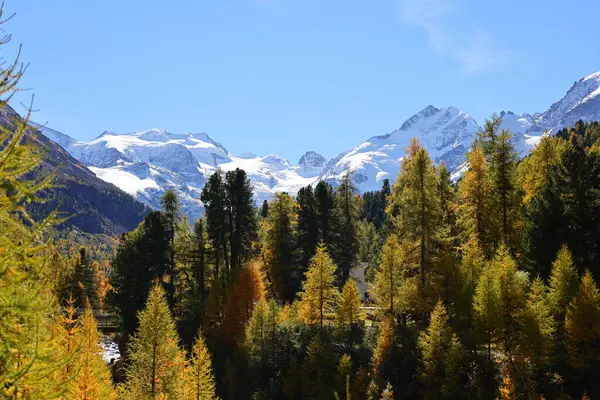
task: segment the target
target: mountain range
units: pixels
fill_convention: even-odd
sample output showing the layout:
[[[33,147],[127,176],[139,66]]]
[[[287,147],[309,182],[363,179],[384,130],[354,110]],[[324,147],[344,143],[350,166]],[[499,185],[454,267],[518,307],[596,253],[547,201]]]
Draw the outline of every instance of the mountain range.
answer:
[[[295,165],[275,154],[261,156],[251,153],[233,156],[225,147],[205,133],[171,133],[163,129],[155,129],[134,133],[118,133],[106,131],[90,142],[78,141],[69,136],[45,126],[36,126],[42,133],[60,145],[72,156],[82,163],[99,178],[117,186],[151,208],[157,208],[162,194],[171,187],[178,194],[184,210],[191,219],[199,217],[203,211],[200,194],[208,176],[218,169],[225,171],[241,168],[246,171],[253,185],[257,204],[270,198],[277,192],[295,193],[300,187],[325,180],[335,185],[347,169],[351,170],[357,187],[361,192],[380,189],[383,179],[394,180],[398,173],[402,157],[411,139],[415,136],[426,147],[437,164],[445,162],[455,179],[459,178],[466,168],[465,155],[481,126],[468,113],[453,106],[439,108],[429,105],[408,119],[397,129],[385,135],[374,136],[328,161],[318,153],[309,150]],[[562,99],[554,103],[545,112],[530,114],[518,114],[511,111],[500,111],[501,128],[512,131],[515,146],[520,156],[524,156],[538,143],[544,131],[555,132],[559,129],[573,125],[579,120],[590,121],[600,120],[600,71],[575,82]]]

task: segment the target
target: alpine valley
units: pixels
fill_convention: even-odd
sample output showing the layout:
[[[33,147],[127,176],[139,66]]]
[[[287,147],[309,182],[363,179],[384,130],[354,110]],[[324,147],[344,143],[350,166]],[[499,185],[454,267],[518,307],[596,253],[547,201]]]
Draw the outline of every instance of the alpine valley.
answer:
[[[202,215],[203,210],[200,193],[209,175],[219,169],[226,171],[243,168],[252,182],[257,204],[272,197],[276,192],[288,192],[294,194],[302,187],[323,180],[335,185],[347,170],[351,170],[357,188],[362,192],[380,189],[384,179],[395,180],[404,152],[412,138],[416,138],[426,147],[437,164],[445,162],[456,180],[466,170],[465,155],[481,126],[468,113],[453,106],[440,108],[429,105],[408,119],[397,129],[388,134],[372,137],[328,161],[318,153],[309,150],[295,165],[275,154],[260,156],[250,153],[234,156],[221,144],[204,133],[171,133],[163,129],[156,129],[135,133],[118,133],[106,131],[92,141],[82,142],[46,126],[37,126],[44,135],[59,144],[72,156],[89,168],[97,177],[118,187],[152,208],[158,208],[161,195],[170,188],[176,192],[188,217],[192,220]],[[512,131],[515,146],[521,157],[527,155],[547,130],[551,133],[580,121],[600,121],[600,71],[575,82],[563,98],[553,104],[544,112],[532,114],[519,114],[509,111],[501,111],[502,128]]]

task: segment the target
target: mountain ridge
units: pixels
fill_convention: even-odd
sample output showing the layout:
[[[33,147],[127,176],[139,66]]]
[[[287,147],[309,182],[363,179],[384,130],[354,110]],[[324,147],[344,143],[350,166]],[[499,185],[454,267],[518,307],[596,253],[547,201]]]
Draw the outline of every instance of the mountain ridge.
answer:
[[[465,156],[480,126],[472,116],[452,104],[442,109],[430,104],[411,116],[396,129],[384,135],[376,135],[328,160],[313,151],[306,152],[295,165],[275,154],[260,156],[248,152],[235,157],[220,143],[205,133],[188,133],[176,134],[160,128],[134,133],[118,133],[108,130],[89,142],[80,142],[51,128],[41,127],[42,132],[53,138],[76,158],[82,161],[101,178],[117,185],[151,207],[156,208],[160,197],[168,188],[175,190],[182,200],[184,210],[194,219],[202,214],[200,194],[207,177],[219,169],[225,172],[239,168],[245,169],[254,187],[256,203],[271,198],[276,192],[285,191],[293,194],[301,187],[322,179],[336,185],[347,169],[352,171],[357,187],[361,192],[379,189],[383,180],[396,178],[405,149],[415,136],[428,150],[435,163],[445,162],[456,180],[465,170]],[[600,120],[600,71],[577,80],[560,100],[555,102],[544,112],[519,114],[512,111],[500,111],[501,128],[513,132],[515,148],[521,157],[526,155],[539,141],[543,132],[547,130],[553,133],[580,120]]]

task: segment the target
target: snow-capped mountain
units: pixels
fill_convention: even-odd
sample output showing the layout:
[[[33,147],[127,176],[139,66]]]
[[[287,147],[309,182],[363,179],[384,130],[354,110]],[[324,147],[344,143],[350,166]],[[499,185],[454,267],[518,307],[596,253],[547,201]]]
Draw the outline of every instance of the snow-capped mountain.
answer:
[[[560,129],[570,126],[574,126],[578,120],[588,121],[600,121],[600,71],[581,79],[573,84],[564,97],[556,103],[552,104],[548,110],[534,116],[535,124],[527,131],[533,133],[541,132],[547,130],[554,132]]]
[[[404,151],[412,137],[416,137],[428,150],[436,163],[445,162],[452,174],[453,179],[457,179],[466,171],[465,154],[480,127],[469,115],[453,107],[442,109],[429,106],[407,120],[398,130],[386,135],[374,137],[348,151],[342,153],[330,161],[320,178],[335,184],[347,168],[353,171],[358,188],[363,191],[380,189],[383,179],[389,178],[393,180],[397,175]],[[510,111],[504,111],[499,114],[502,121],[500,129],[506,129],[513,133],[513,142],[518,153],[522,158],[537,144],[546,130],[552,133],[569,126],[573,126],[578,120],[591,121],[600,121],[600,71],[575,82],[562,99],[552,105],[546,112],[534,114],[516,114]]]
[[[163,129],[153,129],[143,132],[124,134],[106,131],[92,141],[86,142],[79,142],[65,134],[44,126],[36,125],[44,135],[55,141],[76,158],[82,162],[101,179],[114,184],[144,203],[154,208],[160,208],[160,199],[166,190],[171,189],[176,192],[188,217],[192,220],[201,216],[203,210],[200,195],[209,175],[215,172],[218,168],[226,172],[238,168],[244,169],[253,183],[256,203],[272,198],[275,193],[285,191],[295,194],[301,187],[315,182],[322,170],[326,160],[316,152],[308,152],[302,158],[298,166],[292,166],[285,158],[272,154],[261,157],[251,153],[245,153],[238,157],[233,156],[220,144],[204,133],[173,134]]]
[[[246,171],[254,187],[255,199],[258,204],[278,192],[296,193],[299,188],[323,179],[335,185],[348,168],[353,172],[356,185],[361,192],[380,189],[383,179],[395,180],[403,157],[412,137],[417,138],[428,150],[435,163],[445,162],[456,180],[466,171],[465,155],[481,126],[468,114],[455,107],[439,108],[429,105],[404,122],[399,129],[383,136],[375,136],[326,162],[324,157],[312,150],[304,154],[295,166],[276,154],[261,156],[249,152],[238,156],[231,155],[226,148],[203,133],[172,134],[160,128],[137,133],[123,134],[107,131],[92,141],[81,142],[48,127],[38,126],[44,135],[55,141],[102,179],[114,184],[151,207],[157,208],[162,194],[170,187],[175,190],[190,218],[197,218],[202,212],[200,194],[208,176],[219,168],[228,171],[240,168]],[[518,114],[506,110],[499,114],[502,121],[501,128],[513,132],[515,146],[520,156],[525,156],[539,141],[545,129],[553,132],[575,124],[577,120],[600,121],[600,71],[575,82],[562,99],[551,105],[547,111],[534,114]]]
[[[334,184],[348,169],[353,171],[355,182],[361,191],[379,190],[384,179],[394,180],[398,173],[401,160],[412,138],[418,138],[421,144],[427,148],[434,162],[438,163],[445,162],[451,171],[456,170],[464,161],[465,154],[473,141],[479,127],[472,117],[452,106],[444,109],[439,109],[430,105],[411,117],[398,129],[386,135],[376,136],[346,152],[339,155],[330,161],[320,178]]]

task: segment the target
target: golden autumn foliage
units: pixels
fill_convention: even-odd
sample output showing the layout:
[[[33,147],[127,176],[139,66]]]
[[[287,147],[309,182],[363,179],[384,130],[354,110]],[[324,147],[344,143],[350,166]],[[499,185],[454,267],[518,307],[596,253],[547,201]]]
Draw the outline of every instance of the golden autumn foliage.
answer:
[[[301,294],[301,314],[304,321],[309,324],[319,324],[323,326],[326,314],[332,312],[339,294],[334,285],[336,266],[328,254],[324,245],[320,244],[317,248],[306,275]]]
[[[78,351],[74,357],[74,370],[75,375],[69,382],[68,395],[65,396],[65,400],[114,400],[118,397],[116,391],[112,385],[110,372],[101,355],[102,350],[99,344],[100,337],[92,311],[88,304],[83,315],[80,317],[79,328],[77,333]]]
[[[183,351],[179,347],[177,334],[162,287],[157,283],[150,292],[148,298],[145,309],[139,313],[139,328],[131,344],[131,364],[127,371],[127,381],[123,389],[124,397],[133,400],[155,399],[158,395],[163,395],[170,399],[184,398],[185,388],[185,357]]]
[[[351,278],[349,278],[343,288],[336,313],[336,321],[339,327],[350,327],[361,322],[364,318],[364,313],[360,310],[361,305],[360,294],[355,281]]]
[[[201,331],[199,331],[195,342],[193,346],[191,358],[186,370],[186,395],[185,399],[194,400],[211,400],[216,398],[215,389],[215,380],[212,373],[212,365],[211,358],[202,335]]]
[[[266,298],[262,266],[260,261],[255,260],[248,264],[241,272],[236,283],[228,295],[225,311],[224,330],[227,340],[233,344],[244,340],[244,334],[246,326],[251,317],[256,304]]]

